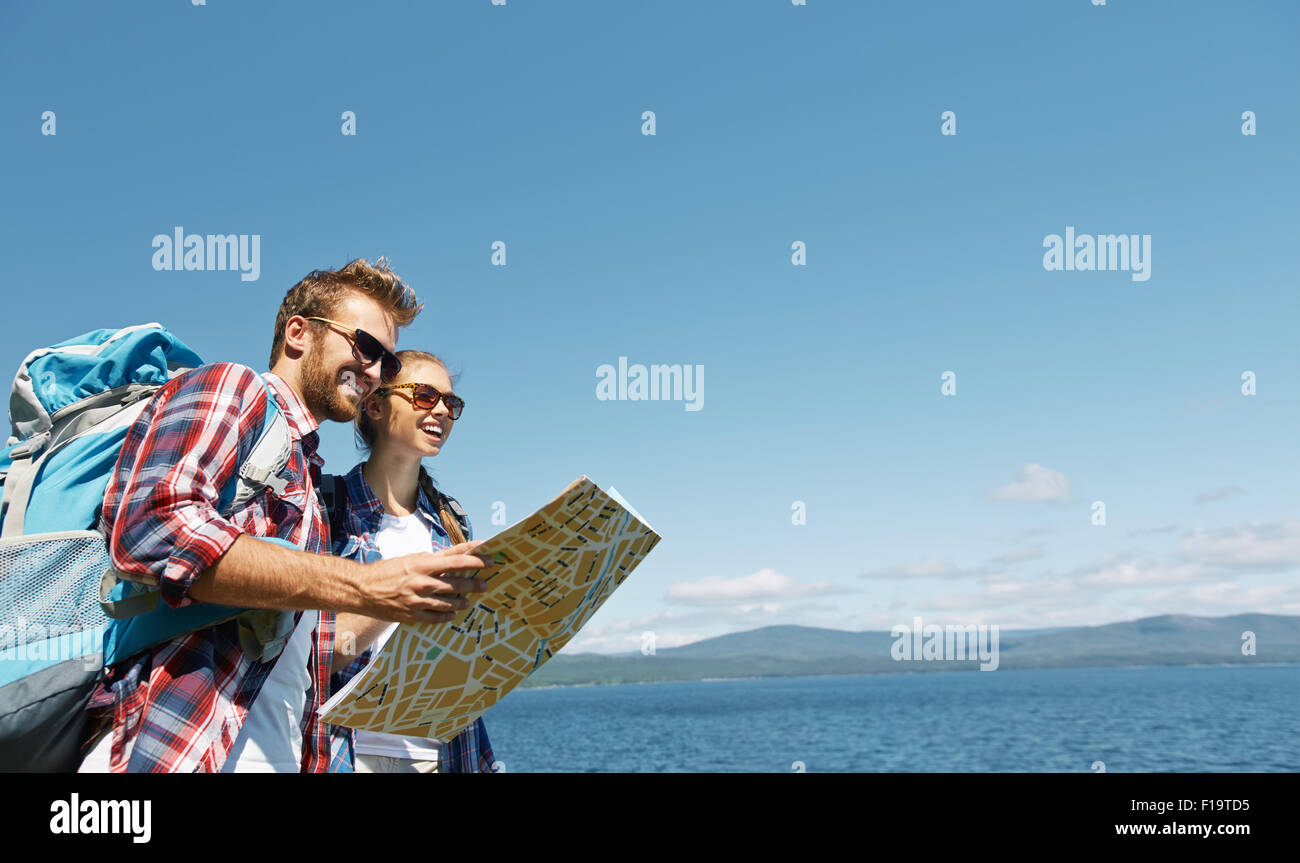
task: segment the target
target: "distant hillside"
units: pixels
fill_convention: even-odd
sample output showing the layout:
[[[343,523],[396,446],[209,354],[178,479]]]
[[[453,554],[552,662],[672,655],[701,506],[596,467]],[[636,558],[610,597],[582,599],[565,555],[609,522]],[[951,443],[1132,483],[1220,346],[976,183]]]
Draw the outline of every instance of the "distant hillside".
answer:
[[[770,626],[699,641],[682,647],[660,650],[652,656],[581,654],[556,656],[521,685],[528,687],[758,677],[898,673],[979,668],[979,661],[895,661],[890,654],[896,639],[887,632],[854,632],[798,626]],[[1300,663],[1300,616],[1246,614],[1219,618],[1168,615],[1094,627],[999,632],[999,669],[1219,664]],[[1241,654],[1243,631],[1255,633],[1256,655]]]

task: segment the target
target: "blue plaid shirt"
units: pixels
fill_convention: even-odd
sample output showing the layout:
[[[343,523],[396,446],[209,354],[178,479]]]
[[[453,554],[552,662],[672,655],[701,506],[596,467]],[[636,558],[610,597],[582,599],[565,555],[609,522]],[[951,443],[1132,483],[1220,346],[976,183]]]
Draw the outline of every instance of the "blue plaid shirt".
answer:
[[[377,546],[377,536],[385,510],[366,482],[362,472],[364,463],[358,463],[344,478],[345,500],[335,500],[334,505],[342,508],[342,517],[334,522],[343,528],[333,532],[332,550],[335,555],[370,564],[383,558]],[[444,745],[445,763],[438,770],[455,773],[493,772],[494,755],[483,721],[479,719]],[[354,772],[354,739],[353,728],[329,725],[330,772]],[[431,517],[433,528],[431,551],[451,546],[451,539],[442,527],[437,508],[421,487],[418,491],[418,508]],[[332,675],[330,691],[332,696],[365,666],[373,654],[369,649],[344,669]],[[472,538],[467,528],[466,539]]]

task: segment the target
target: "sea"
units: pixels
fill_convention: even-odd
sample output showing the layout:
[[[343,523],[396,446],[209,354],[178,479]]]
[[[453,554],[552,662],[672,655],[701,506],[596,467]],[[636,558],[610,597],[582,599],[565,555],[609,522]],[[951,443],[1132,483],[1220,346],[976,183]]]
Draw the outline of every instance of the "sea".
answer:
[[[1300,665],[1255,665],[968,671],[516,689],[484,715],[500,772],[1300,772]]]

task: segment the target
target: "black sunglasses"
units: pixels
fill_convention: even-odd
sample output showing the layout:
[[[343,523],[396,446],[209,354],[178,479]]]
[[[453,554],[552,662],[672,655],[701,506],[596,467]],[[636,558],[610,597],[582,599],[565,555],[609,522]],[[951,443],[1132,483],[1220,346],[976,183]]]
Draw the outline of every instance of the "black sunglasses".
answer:
[[[377,361],[381,362],[381,382],[386,383],[395,378],[401,369],[401,362],[395,354],[389,351],[374,337],[365,331],[357,328],[350,328],[341,323],[320,317],[308,317],[307,320],[323,322],[334,328],[350,343],[354,358],[367,367]]]
[[[396,394],[408,400],[418,410],[432,410],[441,399],[446,406],[453,420],[459,419],[465,406],[464,400],[453,394],[444,394],[429,384],[417,383],[406,383],[398,385],[381,387],[375,392],[380,395],[391,393]],[[412,389],[414,393],[409,396],[399,390]]]

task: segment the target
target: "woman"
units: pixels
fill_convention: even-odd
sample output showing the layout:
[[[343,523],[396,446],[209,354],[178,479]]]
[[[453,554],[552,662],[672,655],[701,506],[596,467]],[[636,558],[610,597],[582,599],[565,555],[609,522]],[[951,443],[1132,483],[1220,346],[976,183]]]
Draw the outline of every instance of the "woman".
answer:
[[[334,489],[331,513],[333,554],[364,562],[447,547],[470,539],[469,520],[454,500],[436,491],[420,460],[438,455],[465,405],[452,391],[452,382],[441,359],[423,351],[405,350],[397,354],[402,366],[397,378],[367,397],[357,418],[357,443],[370,454],[344,477],[324,485]],[[331,727],[331,772],[492,772],[493,754],[481,718],[449,742]],[[379,650],[397,625],[367,618],[348,620],[355,634],[354,650],[368,649],[332,678],[331,692],[336,692]],[[351,642],[336,633],[336,658]]]

